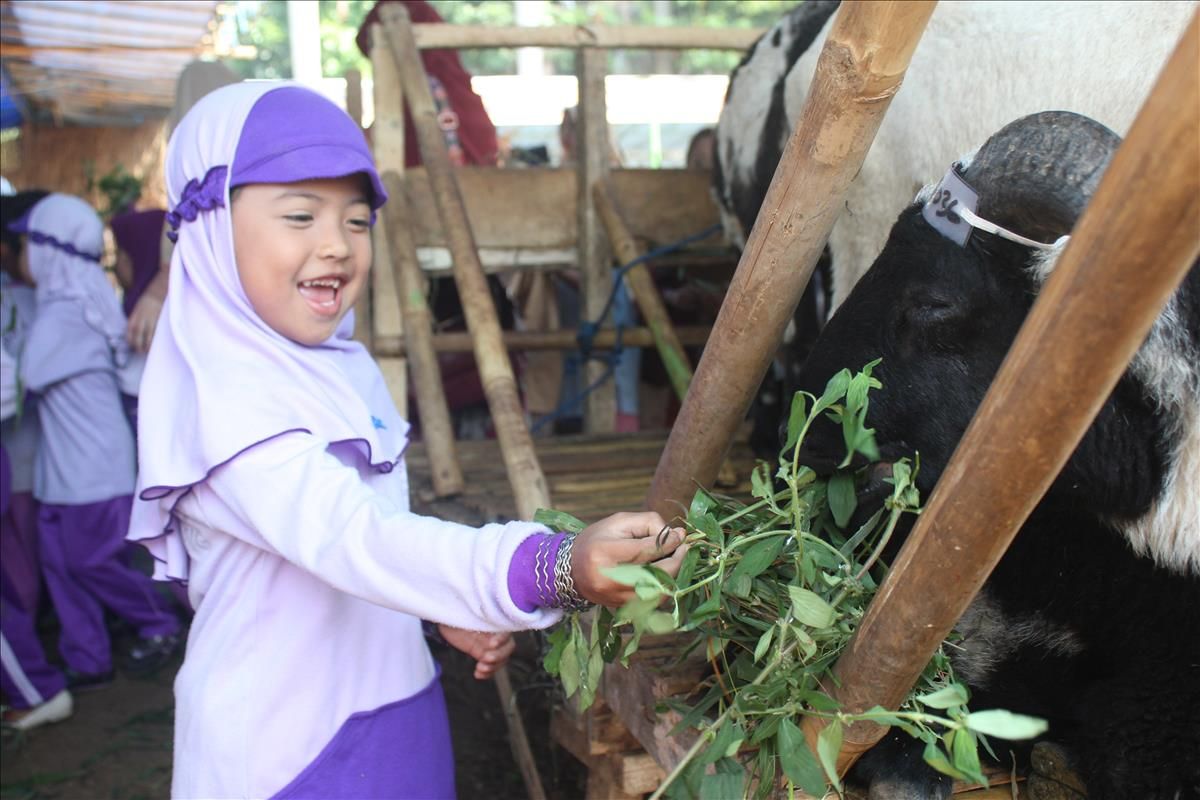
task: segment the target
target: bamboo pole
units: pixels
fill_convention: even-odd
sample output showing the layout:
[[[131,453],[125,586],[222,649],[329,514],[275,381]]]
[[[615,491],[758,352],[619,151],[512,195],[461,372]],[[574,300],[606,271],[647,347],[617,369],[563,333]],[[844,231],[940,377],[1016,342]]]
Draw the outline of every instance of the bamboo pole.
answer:
[[[475,342],[475,357],[515,499],[519,516],[529,520],[539,507],[550,507],[550,496],[523,416],[511,363],[502,343],[499,323],[451,164],[424,68],[414,42],[410,17],[402,4],[387,4],[380,15],[414,123],[418,144],[454,261],[454,274],[466,319]],[[494,676],[515,756],[531,800],[546,800],[506,667],[500,668]]]
[[[496,311],[478,256],[470,226],[437,119],[436,111],[421,61],[412,40],[411,25],[402,4],[387,4],[383,9],[384,25],[412,116],[423,161],[443,224],[454,264],[453,270],[469,328],[475,342],[475,356],[521,516],[529,520],[539,507],[549,507],[549,496],[524,419],[510,362],[503,343]]]
[[[372,339],[371,296],[369,291],[363,291],[355,305],[354,338],[363,343],[370,351],[372,348]],[[362,130],[362,120],[363,105],[362,100],[362,79],[361,72],[356,69],[350,69],[345,72],[346,86],[346,109],[348,114]]]
[[[542,47],[620,49],[693,49],[746,50],[764,33],[766,29],[663,26],[563,25],[536,27],[500,27],[476,25],[418,24],[413,26],[417,47],[423,50],[440,48],[467,49],[510,47]]]
[[[375,114],[372,129],[372,147],[377,169],[381,172],[393,171],[403,176],[405,167],[404,93],[394,60],[390,56],[383,28],[374,24],[370,30]],[[377,221],[373,234],[376,258],[370,288],[369,302],[365,304],[369,335],[372,347],[376,337],[404,334],[398,289],[393,280],[394,273],[389,262],[390,255],[388,223],[385,215]],[[378,358],[379,364],[393,398],[402,414],[407,414],[407,365],[403,359]]]
[[[540,331],[514,331],[504,330],[503,342],[506,349],[519,351],[544,350],[570,350],[578,346],[576,331],[570,330]],[[470,332],[455,331],[435,334],[431,337],[435,352],[469,352],[473,350],[473,341]],[[635,327],[622,330],[622,345],[629,347],[653,347],[656,343],[654,333],[648,327]],[[395,357],[405,355],[408,345],[407,337],[379,337],[375,344],[374,355]],[[702,345],[707,341],[710,329],[706,326],[682,326],[675,329],[679,341],[686,346]],[[592,343],[595,350],[612,349],[616,340],[616,329],[600,330]]]
[[[427,304],[422,276],[408,223],[411,216],[402,180],[395,172],[389,171],[381,175],[390,199],[384,209],[386,218],[394,282],[398,292],[404,327],[410,347],[407,353],[420,416],[421,428],[431,467],[431,477],[434,493],[438,498],[460,494],[464,487],[463,475],[457,457],[454,431],[433,343],[433,319]]]
[[[608,176],[609,167],[609,148],[605,88],[607,52],[593,48],[583,48],[576,53],[579,101],[576,164],[578,266],[581,276],[581,311],[584,319],[597,320],[607,304],[612,287],[611,254],[594,204],[592,187]],[[614,432],[617,409],[614,376],[586,394],[584,411],[584,428],[587,433]],[[592,386],[602,379],[607,369],[605,364],[589,359],[584,365],[585,385]]]
[[[837,664],[834,696],[851,712],[879,704],[893,709],[901,702],[938,646],[964,611],[1080,441],[1169,298],[1200,253],[1200,13],[1194,18],[1115,156],[923,512],[857,632]],[[843,772],[885,732],[876,725],[847,728],[838,765]],[[804,719],[810,742],[822,726],[815,718]]]
[[[345,75],[346,87],[346,108],[348,115],[363,129],[363,110],[362,75],[360,71],[352,68],[346,71]]]
[[[681,402],[685,398],[692,375],[691,364],[646,264],[639,264],[625,272],[624,282],[632,295],[653,335],[654,343],[673,387]],[[623,264],[632,262],[643,255],[620,215],[611,194],[611,187],[606,179],[593,186],[594,202],[619,262]]]
[[[696,485],[711,485],[738,424],[742,422],[840,211],[847,188],[857,174],[936,3],[931,0],[843,3],[822,51],[804,109],[784,151],[701,360],[650,487],[646,505],[670,519],[690,498]]]

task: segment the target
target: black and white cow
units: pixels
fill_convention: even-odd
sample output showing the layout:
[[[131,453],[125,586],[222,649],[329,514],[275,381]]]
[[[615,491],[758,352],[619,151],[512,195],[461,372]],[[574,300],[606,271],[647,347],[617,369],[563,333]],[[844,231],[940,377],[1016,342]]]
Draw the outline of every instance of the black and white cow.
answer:
[[[952,658],[976,708],[998,707],[1048,718],[1048,738],[1064,747],[1094,800],[1200,798],[1200,266],[1195,266],[1174,295],[1082,441],[956,628],[963,638]],[[1063,246],[1042,252],[976,229],[963,247],[933,229],[922,212],[930,186],[897,219],[878,258],[828,322],[794,387],[819,392],[834,371],[883,358],[875,372],[884,387],[872,395],[868,421],[875,429],[884,463],[920,452],[919,486],[926,497],[943,471]],[[962,158],[966,181],[979,191],[978,215],[1037,242],[1054,242],[1069,233],[1120,140],[1114,133],[1088,118],[1066,112],[1045,112],[1020,119],[993,135],[975,155]],[[891,737],[861,761],[860,774],[872,784],[872,798],[946,798],[950,785],[922,763],[919,752],[901,735]],[[812,431],[806,458],[819,465],[841,455],[841,428],[824,423]]]

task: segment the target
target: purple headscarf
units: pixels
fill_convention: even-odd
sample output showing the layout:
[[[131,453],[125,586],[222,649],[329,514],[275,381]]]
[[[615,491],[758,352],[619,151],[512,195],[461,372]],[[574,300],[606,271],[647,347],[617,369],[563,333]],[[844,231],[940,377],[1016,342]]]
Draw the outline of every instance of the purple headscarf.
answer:
[[[348,338],[354,324],[348,314],[332,338],[314,347],[297,344],[273,330],[255,313],[243,289],[235,263],[229,186],[252,182],[282,183],[365,172],[375,189],[374,207],[386,201],[362,133],[344,112],[315,92],[291,84],[255,82],[226,86],[200,99],[171,136],[166,165],[172,224],[178,224],[178,239],[171,258],[170,288],[145,369],[139,411],[139,478],[129,539],[145,543],[157,560],[155,578],[186,580],[189,562],[172,509],[186,490],[246,450],[288,432],[306,432],[328,443],[351,442],[371,467],[387,473],[396,465],[405,445],[408,426],[396,410],[377,366],[362,345]]]
[[[133,274],[131,284],[124,293],[122,306],[125,314],[129,314],[149,284],[157,274],[160,266],[163,227],[166,211],[160,209],[127,212],[111,218],[110,225],[116,246],[126,253],[131,263]]]
[[[90,369],[122,369],[130,362],[130,352],[125,341],[126,320],[111,284],[98,263],[103,244],[103,224],[94,210],[81,198],[60,194],[50,194],[34,206],[26,217],[14,224],[13,228],[27,236],[29,268],[35,283],[36,312],[25,341],[21,361],[21,376],[30,390],[39,391],[63,377]],[[89,363],[101,351],[77,347],[75,342],[65,341],[61,332],[80,317],[106,340],[111,360],[104,363]]]

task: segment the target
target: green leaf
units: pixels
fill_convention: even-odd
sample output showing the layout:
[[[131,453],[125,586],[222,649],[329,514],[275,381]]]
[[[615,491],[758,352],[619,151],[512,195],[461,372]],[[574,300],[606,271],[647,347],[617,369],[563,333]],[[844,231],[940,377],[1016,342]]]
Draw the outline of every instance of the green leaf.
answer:
[[[827,498],[829,507],[835,522],[839,527],[844,528],[848,523],[857,505],[854,476],[850,471],[839,470],[830,478],[827,489]]]
[[[1012,740],[1028,739],[1043,734],[1048,728],[1048,723],[1042,719],[998,709],[970,713],[963,719],[969,729],[987,735]]]
[[[621,564],[616,566],[603,568],[601,572],[614,581],[629,586],[635,586],[643,584],[658,586],[658,578],[645,566],[633,564]]]
[[[764,633],[760,637],[756,645],[753,656],[754,662],[759,662],[768,650],[774,637],[776,628],[772,626]]]
[[[706,513],[715,506],[715,502],[711,496],[702,489],[698,489],[691,502],[688,514],[688,519],[693,520]]]
[[[811,413],[815,416],[822,411],[831,407],[844,397],[851,381],[851,375],[848,369],[843,369],[833,376],[827,384],[822,396],[817,400]]]
[[[842,745],[843,735],[841,722],[835,718],[823,728],[818,735],[817,749],[819,757],[829,783],[841,792],[841,785],[836,767],[838,755]]]
[[[724,588],[728,593],[740,598],[748,598],[752,587],[752,580],[747,574],[732,574],[724,581]]]
[[[773,563],[783,546],[786,536],[780,535],[756,543],[747,549],[738,563],[730,574],[730,579],[743,575],[752,578],[758,577]]]
[[[966,704],[969,699],[965,687],[960,684],[954,683],[934,692],[916,696],[916,701],[928,707],[940,709],[945,709]]]
[[[686,588],[691,585],[692,579],[701,556],[701,552],[700,548],[690,548],[685,556],[676,579],[677,586],[681,589]]]
[[[952,737],[950,744],[950,753],[953,766],[972,780],[987,787],[987,779],[982,773],[975,736],[971,731],[963,729],[957,729],[947,734],[948,738]]]
[[[661,612],[655,612],[648,616],[646,623],[646,629],[653,634],[665,634],[673,632],[676,630],[674,618],[671,613]]]
[[[710,743],[704,747],[698,760],[704,764],[711,764],[723,757],[730,744],[738,737],[738,733],[733,723],[727,721],[715,733]]]
[[[705,535],[706,539],[723,547],[725,543],[724,535],[716,518],[710,513],[705,512],[692,518],[692,524]]]
[[[788,421],[786,442],[783,449],[790,452],[794,447],[804,426],[808,419],[806,393],[797,391],[792,397]]]
[[[809,748],[801,731],[791,720],[785,719],[781,722],[777,738],[777,748],[783,770],[787,778],[807,793],[819,797],[825,793],[826,783],[823,769]]]
[[[558,676],[560,667],[560,661],[569,637],[566,625],[561,625],[549,634],[548,641],[550,647],[543,661],[543,665],[547,673]]]
[[[728,772],[706,775],[702,778],[699,795],[701,800],[728,800],[742,797],[744,793],[744,774]]]
[[[559,677],[562,682],[565,696],[569,698],[575,694],[580,684],[580,664],[578,654],[578,649],[573,642],[568,642],[561,652],[559,663]]]
[[[949,759],[941,749],[933,742],[928,742],[924,751],[923,756],[924,760],[932,767],[936,770],[957,780],[964,780],[967,776],[954,768]]]
[[[819,629],[827,627],[832,623],[836,611],[818,595],[810,590],[789,584],[788,591],[792,604],[792,614],[797,621],[805,625]]]
[[[536,510],[533,521],[554,530],[573,533],[579,533],[587,527],[586,523],[566,512],[545,508]]]
[[[754,468],[751,473],[752,496],[759,499],[765,499],[775,494],[770,475],[770,469],[766,462],[760,461]]]

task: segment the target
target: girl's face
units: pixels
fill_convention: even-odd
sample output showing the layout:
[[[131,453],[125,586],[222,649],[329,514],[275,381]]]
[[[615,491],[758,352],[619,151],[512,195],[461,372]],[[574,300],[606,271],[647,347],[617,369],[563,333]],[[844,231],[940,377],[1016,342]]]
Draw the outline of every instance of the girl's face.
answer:
[[[371,212],[365,176],[354,175],[333,179],[317,179],[285,184],[251,184],[238,188],[232,206],[233,239],[239,279],[256,314],[278,333],[302,345],[315,346],[331,338],[345,314],[353,307],[366,282],[372,257],[370,227]]]

